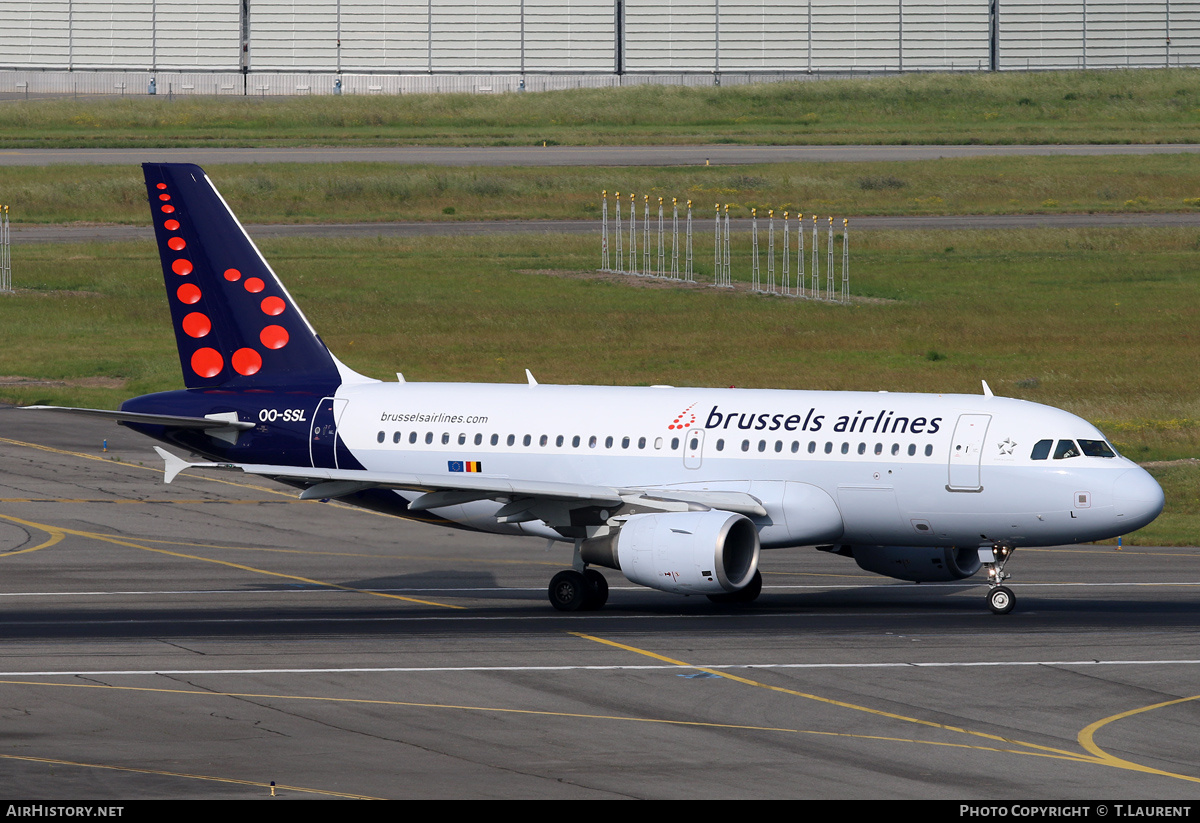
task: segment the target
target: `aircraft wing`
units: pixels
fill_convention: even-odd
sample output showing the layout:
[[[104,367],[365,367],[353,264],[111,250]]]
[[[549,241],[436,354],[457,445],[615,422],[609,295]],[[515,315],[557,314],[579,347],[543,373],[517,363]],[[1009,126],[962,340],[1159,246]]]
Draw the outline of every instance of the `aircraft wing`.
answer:
[[[420,511],[482,500],[504,501],[504,505],[495,513],[499,521],[506,522],[540,519],[552,526],[570,523],[570,510],[588,507],[614,509],[626,505],[637,511],[689,511],[717,509],[758,516],[767,514],[760,500],[744,492],[698,491],[657,488],[616,487],[464,474],[431,475],[273,465],[208,462],[191,463],[159,447],[154,448],[166,464],[166,482],[170,483],[181,471],[191,468],[210,468],[236,471],[273,478],[311,483],[299,496],[304,500],[336,498],[373,488],[420,492],[409,504],[409,511]]]

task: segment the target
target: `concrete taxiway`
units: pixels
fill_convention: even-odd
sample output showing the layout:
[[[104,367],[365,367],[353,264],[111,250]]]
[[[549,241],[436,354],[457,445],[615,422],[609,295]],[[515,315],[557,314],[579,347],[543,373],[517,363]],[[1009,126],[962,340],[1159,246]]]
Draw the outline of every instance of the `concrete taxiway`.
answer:
[[[803,549],[764,554],[764,595],[753,608],[732,608],[633,587],[611,571],[612,599],[601,613],[559,614],[546,603],[545,585],[570,554],[537,541],[487,536],[378,516],[333,503],[299,502],[292,491],[243,474],[187,472],[167,487],[150,442],[119,426],[3,407],[0,423],[0,793],[31,798],[267,798],[274,780],[278,797],[809,798],[1190,799],[1199,784],[1200,549],[1085,546],[1020,551],[1011,565],[1018,609],[1004,618],[988,613],[980,585],[909,585],[862,573],[851,561]]]

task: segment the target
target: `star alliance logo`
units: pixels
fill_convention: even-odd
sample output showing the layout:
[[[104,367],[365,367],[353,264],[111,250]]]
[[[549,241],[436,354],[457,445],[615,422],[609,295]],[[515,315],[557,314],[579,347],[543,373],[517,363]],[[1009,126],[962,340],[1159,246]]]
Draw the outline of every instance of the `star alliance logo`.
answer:
[[[1006,438],[1004,441],[997,444],[999,449],[999,454],[1011,456],[1013,453],[1015,448],[1018,444],[1010,438]]]

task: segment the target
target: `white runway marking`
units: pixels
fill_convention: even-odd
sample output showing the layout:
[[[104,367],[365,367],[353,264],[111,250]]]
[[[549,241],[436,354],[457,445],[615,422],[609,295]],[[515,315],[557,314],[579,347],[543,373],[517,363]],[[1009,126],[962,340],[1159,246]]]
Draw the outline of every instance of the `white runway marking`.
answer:
[[[19,677],[200,675],[222,674],[233,675],[296,674],[409,673],[607,671],[703,669],[726,670],[759,669],[882,669],[1067,666],[1065,667],[1200,665],[1200,659],[1175,659],[1171,660],[1072,660],[1038,661],[849,663],[789,663],[711,664],[699,663],[682,666],[659,664],[631,665],[486,666],[446,667],[367,667],[289,668],[146,670],[104,670],[0,672],[0,678]]]

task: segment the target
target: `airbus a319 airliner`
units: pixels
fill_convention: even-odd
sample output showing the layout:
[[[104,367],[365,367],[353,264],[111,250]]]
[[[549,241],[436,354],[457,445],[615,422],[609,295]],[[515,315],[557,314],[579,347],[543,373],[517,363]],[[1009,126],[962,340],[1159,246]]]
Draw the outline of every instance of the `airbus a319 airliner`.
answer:
[[[493,533],[547,538],[573,547],[573,563],[549,583],[549,602],[564,612],[602,607],[609,587],[596,566],[618,570],[631,581],[660,591],[749,603],[760,594],[760,550],[808,546],[846,556],[870,572],[910,581],[960,581],[986,568],[990,609],[1006,614],[1015,604],[1004,567],[1016,548],[1109,539],[1149,524],[1163,509],[1163,492],[1147,472],[1116,452],[1094,425],[1059,409],[985,393],[977,395],[538,385],[532,376],[514,385],[387,382],[359,375],[330,353],[201,168],[183,164],[144,164],[144,172],[186,389],[130,398],[119,411],[73,409],[108,418],[206,460],[191,463],[161,448],[168,484],[183,468],[206,467],[267,476],[300,489],[301,499],[337,499],[398,516]]]

